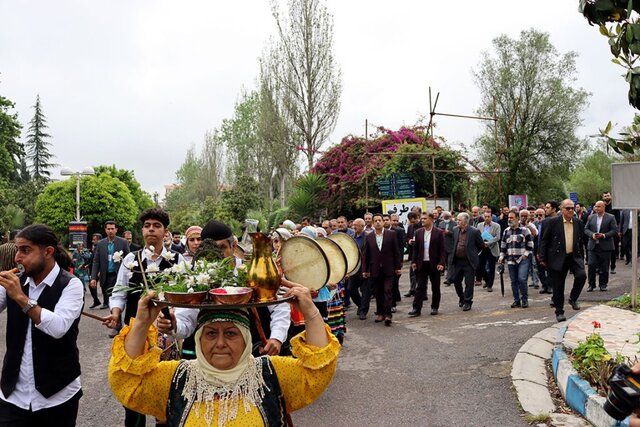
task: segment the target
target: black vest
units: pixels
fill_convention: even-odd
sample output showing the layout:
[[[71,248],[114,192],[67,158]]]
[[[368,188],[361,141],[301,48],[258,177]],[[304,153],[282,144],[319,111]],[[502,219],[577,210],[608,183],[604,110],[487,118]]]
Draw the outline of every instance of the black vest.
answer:
[[[80,317],[78,316],[64,336],[58,339],[52,337],[42,332],[31,321],[32,355],[36,390],[47,399],[64,388],[81,374],[79,358],[79,353],[76,342]],[[7,322],[6,349],[0,382],[0,387],[6,398],[15,390],[19,374],[29,322],[29,317],[23,313],[19,305],[8,297],[7,302]],[[53,311],[65,288],[74,276],[70,273],[61,269],[52,286],[45,285],[43,290],[38,300],[38,305],[42,308]],[[28,285],[25,278],[21,279],[24,293],[28,295]]]
[[[257,407],[261,414],[265,426],[270,427],[282,427],[286,426],[286,407],[277,376],[269,358],[267,357],[261,357],[257,359],[262,363],[262,373],[266,388],[264,397]],[[180,365],[174,375],[170,389],[167,407],[167,427],[182,427],[191,409],[192,401],[189,405],[182,394],[187,375],[176,375],[182,370]],[[238,416],[244,411],[241,406],[238,409]]]
[[[128,291],[125,312],[125,324],[128,325],[131,318],[135,318],[141,293],[139,289],[132,290]],[[134,285],[132,284],[143,286],[144,284],[144,280],[140,271],[139,270],[133,272],[129,280],[129,285]],[[173,263],[169,262],[163,257],[160,262],[159,269],[161,271],[172,267]],[[138,261],[138,256],[142,257],[142,252],[144,249],[135,252],[135,260]],[[142,262],[142,269],[146,272],[147,264],[147,259],[145,258]],[[177,253],[173,252],[175,257],[177,260]]]

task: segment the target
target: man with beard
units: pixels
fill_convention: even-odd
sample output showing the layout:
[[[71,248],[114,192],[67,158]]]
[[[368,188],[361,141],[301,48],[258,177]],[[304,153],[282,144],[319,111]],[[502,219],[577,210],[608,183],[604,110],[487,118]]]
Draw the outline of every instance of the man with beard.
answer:
[[[80,364],[77,344],[78,326],[83,304],[83,286],[80,280],[68,272],[72,261],[52,230],[45,225],[37,224],[26,227],[16,237],[17,251],[15,261],[25,267],[21,278],[11,271],[0,272],[0,311],[7,310],[6,349],[0,382],[0,426],[75,426],[79,401],[82,394],[80,379]]]
[[[92,264],[90,287],[96,288],[98,280],[99,280],[103,295],[103,304],[101,308],[105,309],[109,307],[109,297],[116,282],[118,270],[120,267],[120,262],[113,258],[117,252],[122,258],[130,252],[128,242],[124,239],[116,235],[118,229],[115,221],[110,221],[105,222],[105,231],[107,237],[101,240],[95,245]]]

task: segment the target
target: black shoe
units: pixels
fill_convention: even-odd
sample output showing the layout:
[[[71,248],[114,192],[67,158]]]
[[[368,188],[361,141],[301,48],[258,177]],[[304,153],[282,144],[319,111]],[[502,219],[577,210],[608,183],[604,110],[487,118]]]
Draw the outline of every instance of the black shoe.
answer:
[[[408,314],[409,317],[416,317],[421,316],[421,312],[417,310],[413,309],[415,310],[410,311]]]
[[[385,318],[381,315],[377,315],[374,321],[375,323],[379,323],[383,321],[384,319]]]
[[[438,309],[434,308],[432,308],[430,312],[430,315],[437,315],[438,313]]]
[[[534,289],[539,289],[540,287],[540,286],[536,284],[536,285],[533,286]]]
[[[458,305],[460,306],[458,307],[463,307],[464,303],[464,301],[462,300],[460,300]]]
[[[556,314],[556,319],[558,322],[562,322],[567,320],[564,314]]]
[[[358,314],[358,318],[361,320],[366,320],[367,316],[367,314],[361,312],[361,313]]]
[[[521,307],[522,308],[527,308],[529,307],[528,302],[522,302]]]
[[[593,291],[595,288],[595,286],[589,286],[587,290],[587,292],[593,292]]]
[[[386,317],[388,318],[385,318],[384,322],[385,326],[391,326],[392,322],[392,318],[390,317]]]
[[[628,261],[625,261],[625,265],[629,265],[631,261],[630,260],[626,260]]]
[[[616,273],[615,269],[611,269],[610,272],[610,274],[616,274]]]
[[[100,306],[100,309],[107,309],[110,307],[106,304],[102,304],[104,305]]]
[[[555,308],[555,304],[552,302],[551,301],[549,305],[551,306],[549,307]]]
[[[487,290],[487,292],[493,292],[493,289],[490,287],[488,287]]]
[[[600,291],[603,292],[607,291],[607,288],[605,287],[600,287]]]
[[[94,309],[100,306],[102,302],[98,301],[96,302],[95,302],[88,308],[93,309]]]
[[[463,311],[467,311],[471,310],[471,304],[467,303],[465,303],[462,308]]]
[[[404,297],[413,297],[415,295],[414,292],[409,292],[405,294],[404,293]]]
[[[488,287],[486,283],[481,287],[484,289]]]
[[[580,311],[580,306],[578,302],[577,301],[569,300],[568,302],[574,310],[578,311],[579,309]]]
[[[510,307],[512,308],[521,307],[521,303],[518,301],[514,302],[513,302]]]
[[[538,293],[543,294],[552,294],[552,291],[546,288],[544,288]]]

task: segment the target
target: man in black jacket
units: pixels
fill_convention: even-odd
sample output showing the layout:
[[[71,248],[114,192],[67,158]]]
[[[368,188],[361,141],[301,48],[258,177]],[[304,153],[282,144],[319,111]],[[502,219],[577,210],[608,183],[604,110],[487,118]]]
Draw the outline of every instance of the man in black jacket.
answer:
[[[564,310],[564,295],[566,274],[571,271],[574,277],[574,282],[569,299],[569,303],[574,310],[579,310],[580,306],[577,301],[586,281],[586,275],[584,265],[583,243],[584,229],[583,223],[573,217],[574,203],[569,199],[565,199],[561,205],[561,215],[545,220],[543,224],[539,250],[540,265],[546,268],[548,273],[548,278],[553,288],[553,295],[552,299],[557,321],[565,321]]]
[[[129,243],[124,239],[116,235],[118,229],[115,221],[109,221],[105,222],[105,227],[106,237],[98,242],[95,246],[94,250],[90,286],[95,289],[99,280],[103,295],[103,309],[109,308],[109,299],[112,289],[116,282],[117,274],[120,267],[121,260],[130,252],[129,247]]]
[[[82,395],[80,380],[80,365],[77,345],[78,325],[83,303],[83,286],[80,280],[67,271],[72,262],[65,250],[60,244],[54,232],[48,226],[37,224],[25,228],[16,237],[16,262],[24,266],[24,274],[20,278],[11,271],[0,272],[0,311],[7,309],[6,349],[0,382],[0,426],[75,426],[79,400]]]

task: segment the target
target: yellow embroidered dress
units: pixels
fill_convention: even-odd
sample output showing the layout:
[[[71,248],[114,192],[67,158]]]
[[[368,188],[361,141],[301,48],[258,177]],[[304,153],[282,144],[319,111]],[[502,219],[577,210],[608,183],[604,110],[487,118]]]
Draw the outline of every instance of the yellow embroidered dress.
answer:
[[[131,328],[127,325],[114,340],[108,371],[109,381],[114,394],[124,406],[137,412],[154,416],[160,421],[165,422],[169,394],[173,377],[181,361],[160,361],[161,349],[156,346],[157,332],[154,326],[150,328],[145,346],[144,353],[134,360],[127,356],[124,347],[124,340]],[[313,402],[325,389],[330,383],[335,371],[340,345],[327,326],[326,328],[329,344],[321,349],[305,343],[305,331],[291,340],[293,354],[298,358],[273,356],[270,359],[286,403],[287,412],[295,411]],[[214,403],[215,415],[210,425],[206,421],[204,415],[206,408],[204,403],[194,403],[185,421],[185,426],[218,426],[219,402]],[[228,421],[227,426],[257,426],[264,425],[262,416],[257,407],[251,406],[249,413],[244,411],[241,400],[235,419]]]

